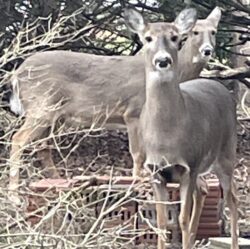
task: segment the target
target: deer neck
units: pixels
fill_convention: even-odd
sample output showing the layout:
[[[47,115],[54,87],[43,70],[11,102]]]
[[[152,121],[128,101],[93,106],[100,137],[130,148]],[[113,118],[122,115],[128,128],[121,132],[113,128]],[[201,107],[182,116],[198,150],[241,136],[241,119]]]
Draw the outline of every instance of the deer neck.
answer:
[[[157,164],[166,163],[165,159],[171,163],[183,164],[183,160],[179,160],[178,153],[173,153],[173,144],[178,141],[181,133],[185,127],[185,121],[184,100],[177,82],[170,81],[171,75],[159,75],[155,72],[150,71],[146,73],[146,101],[143,109],[141,123],[145,145],[145,150],[147,155],[146,164]]]
[[[145,105],[149,112],[153,120],[160,120],[165,123],[171,120],[171,124],[177,122],[177,123],[184,109],[184,102],[183,97],[180,90],[177,78],[174,72],[161,73],[154,71],[150,70],[146,70],[146,101]],[[175,80],[169,80],[173,78]]]

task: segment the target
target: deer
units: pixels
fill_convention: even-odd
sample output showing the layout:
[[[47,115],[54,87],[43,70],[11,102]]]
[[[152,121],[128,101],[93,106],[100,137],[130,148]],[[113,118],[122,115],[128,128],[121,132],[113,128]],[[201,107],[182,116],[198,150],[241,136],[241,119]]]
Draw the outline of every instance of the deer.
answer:
[[[19,178],[19,169],[22,165],[21,155],[24,149],[29,143],[44,137],[47,129],[53,126],[57,119],[63,117],[69,123],[80,123],[87,127],[91,126],[95,116],[99,116],[98,121],[105,127],[110,126],[114,128],[123,125],[127,126],[129,141],[129,148],[133,161],[133,177],[139,176],[143,167],[144,157],[138,135],[138,122],[141,109],[145,100],[145,81],[143,56],[104,56],[68,51],[49,51],[45,52],[39,52],[26,59],[14,74],[11,80],[12,94],[10,101],[10,109],[18,115],[25,117],[25,122],[13,136],[9,162],[10,166],[10,179],[9,188],[11,192],[10,196],[14,201],[19,202],[15,193],[18,188]],[[193,34],[189,33],[188,39],[180,51],[185,61],[180,82],[185,80],[186,76],[195,78],[199,76],[201,69],[206,63],[212,54],[215,44],[215,36],[212,32],[216,32],[221,13],[219,8],[215,8],[206,19],[197,20],[197,33]],[[50,175],[55,178],[59,177],[51,156],[51,150],[48,148],[37,153],[44,167],[50,168]],[[195,58],[197,59],[186,67],[186,58],[191,61]],[[192,74],[184,73],[192,67]],[[205,53],[204,49],[210,49],[211,54]],[[201,31],[200,26],[207,28]],[[192,58],[188,57],[192,50]],[[98,109],[94,112],[94,107]],[[78,122],[74,119],[79,118]]]
[[[189,249],[193,247],[202,208],[204,204],[205,196],[201,189],[197,187],[199,177],[212,170],[218,175],[231,216],[231,232],[232,242],[231,249],[238,249],[237,204],[233,175],[236,152],[236,106],[229,92],[223,85],[216,81],[207,79],[195,79],[179,84],[178,79],[180,69],[178,63],[182,59],[178,51],[178,44],[193,27],[196,17],[196,11],[192,9],[185,9],[177,17],[173,23],[147,23],[139,12],[131,9],[127,9],[124,16],[128,28],[139,36],[144,46],[145,84],[145,89],[146,98],[140,115],[139,130],[142,138],[144,152],[146,156],[144,167],[150,172],[152,179],[152,186],[156,203],[157,219],[157,225],[160,231],[158,238],[158,249],[165,249],[164,233],[167,228],[167,209],[166,202],[168,201],[166,187],[167,182],[180,182],[180,210],[179,221],[182,234],[182,249]]]
[[[181,82],[198,78],[200,74],[203,69],[207,64],[211,57],[215,49],[216,41],[215,36],[217,32],[219,22],[222,14],[220,9],[217,5],[205,19],[197,19],[195,25],[192,29],[186,36],[183,36],[183,40],[179,42],[181,48],[179,52],[180,56],[182,59],[179,63],[179,73],[178,80],[181,84]],[[132,143],[133,140],[140,141],[139,138],[134,139],[131,135],[131,141],[131,147],[130,151],[133,159],[134,164],[133,171],[133,176],[140,176],[141,169],[143,168],[143,163],[145,159],[145,155],[143,155],[143,149],[141,149],[138,143]],[[200,180],[201,186],[206,187],[206,183],[201,179]],[[143,53],[144,49],[142,48],[141,56]],[[136,133],[137,132],[133,132],[134,138]],[[138,126],[137,128],[133,130],[138,130]]]

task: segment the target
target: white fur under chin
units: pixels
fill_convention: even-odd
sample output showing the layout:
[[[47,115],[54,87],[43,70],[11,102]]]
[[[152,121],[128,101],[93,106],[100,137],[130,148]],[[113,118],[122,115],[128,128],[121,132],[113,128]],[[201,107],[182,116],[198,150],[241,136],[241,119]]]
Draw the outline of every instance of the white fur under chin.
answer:
[[[194,64],[198,63],[200,59],[199,58],[198,56],[193,56],[192,61],[193,65]]]
[[[174,78],[174,72],[170,70],[161,70],[159,71],[150,71],[148,74],[148,81],[151,82],[161,81],[163,80],[172,81]]]
[[[9,103],[11,111],[17,115],[24,115],[24,110],[21,101],[19,97],[19,91],[18,80],[16,79],[15,78],[12,82],[13,91],[11,96],[10,99],[10,103]]]
[[[193,65],[194,64],[198,63],[202,61],[208,62],[210,60],[211,56],[205,56],[199,55],[201,56],[193,56],[192,61]]]

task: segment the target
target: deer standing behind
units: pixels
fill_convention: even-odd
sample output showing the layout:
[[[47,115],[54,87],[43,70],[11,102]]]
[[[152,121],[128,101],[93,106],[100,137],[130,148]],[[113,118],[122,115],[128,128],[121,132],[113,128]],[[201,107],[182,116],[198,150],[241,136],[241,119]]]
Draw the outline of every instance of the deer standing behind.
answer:
[[[200,176],[213,168],[219,179],[231,214],[231,223],[232,249],[238,249],[237,207],[233,181],[233,174],[236,149],[236,115],[235,104],[228,90],[218,82],[212,80],[200,79],[192,80],[178,85],[178,77],[179,72],[178,63],[182,58],[178,57],[178,43],[193,27],[196,17],[196,11],[192,9],[186,9],[179,14],[174,23],[167,23],[157,24],[151,23],[147,24],[138,12],[128,9],[125,13],[125,19],[128,27],[139,36],[144,45],[145,72],[146,78],[146,100],[140,116],[140,131],[143,141],[146,157],[144,165],[152,175],[152,185],[155,195],[158,227],[163,231],[167,228],[166,217],[167,206],[163,203],[168,201],[166,187],[166,183],[170,181],[176,181],[180,182],[181,209],[179,219],[182,232],[183,249],[191,249],[194,244],[200,216],[206,195],[196,186]],[[158,249],[166,248],[163,237],[158,235]]]
[[[13,194],[9,195],[14,201],[19,202],[15,192],[18,188],[19,178],[19,168],[23,167],[21,159],[23,149],[31,142],[44,137],[47,129],[54,126],[56,120],[63,117],[66,121],[72,125],[80,123],[87,128],[91,126],[95,128],[101,125],[111,124],[115,129],[117,124],[126,124],[129,138],[129,145],[134,164],[133,176],[139,175],[144,161],[144,157],[138,136],[138,121],[142,106],[145,101],[145,81],[143,56],[101,56],[65,51],[51,51],[37,53],[25,60],[15,73],[12,79],[13,93],[10,102],[10,106],[13,112],[26,118],[23,125],[14,135],[12,139],[12,146],[10,154],[10,183],[9,188]],[[211,32],[216,32],[221,13],[219,9],[215,8],[206,19],[197,21],[197,33],[191,33],[185,45],[181,51],[183,64],[180,81],[184,81],[186,76],[194,78],[198,77],[202,68],[210,57],[215,45],[215,35]],[[58,175],[51,156],[51,151],[47,149],[38,153],[43,166],[48,168],[54,177]],[[210,54],[205,53],[205,49],[210,50]],[[201,30],[200,26],[207,27]],[[192,73],[188,72],[192,67]],[[91,125],[96,122],[95,126]]]
[[[228,90],[218,82],[212,80],[200,79],[193,80],[178,84],[178,76],[179,72],[178,63],[182,58],[178,57],[178,43],[193,27],[196,17],[196,11],[192,9],[186,9],[179,14],[174,23],[146,23],[141,15],[136,11],[129,9],[125,12],[125,18],[128,28],[138,34],[144,46],[146,85],[146,100],[140,116],[140,131],[143,141],[146,157],[144,165],[152,175],[152,183],[155,195],[157,214],[157,224],[160,229],[166,229],[166,207],[163,203],[168,200],[166,188],[166,183],[170,181],[176,181],[180,182],[181,209],[179,219],[182,232],[183,249],[191,249],[194,244],[200,216],[206,195],[197,187],[198,178],[213,168],[219,179],[231,213],[231,223],[232,249],[238,249],[237,218],[237,207],[233,181],[233,174],[236,149],[236,115],[235,104]],[[158,249],[165,248],[164,240],[159,235],[158,244]]]

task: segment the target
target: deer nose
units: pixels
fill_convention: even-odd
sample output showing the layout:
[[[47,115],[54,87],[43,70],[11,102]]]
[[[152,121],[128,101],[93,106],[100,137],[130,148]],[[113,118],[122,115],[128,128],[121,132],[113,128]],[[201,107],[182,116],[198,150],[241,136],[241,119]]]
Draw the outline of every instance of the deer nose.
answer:
[[[213,47],[209,45],[204,45],[206,46],[202,46],[200,50],[201,54],[205,57],[211,56],[213,52]]]
[[[161,69],[167,69],[170,65],[171,67],[172,61],[172,60],[171,56],[167,53],[168,54],[159,54],[155,56],[153,63],[156,68]]]
[[[160,68],[164,68],[168,67],[169,63],[171,66],[171,62],[170,58],[166,57],[164,58],[158,59],[157,58],[155,62]]]
[[[204,52],[205,57],[206,56],[210,56],[212,53],[211,49],[205,49]]]

